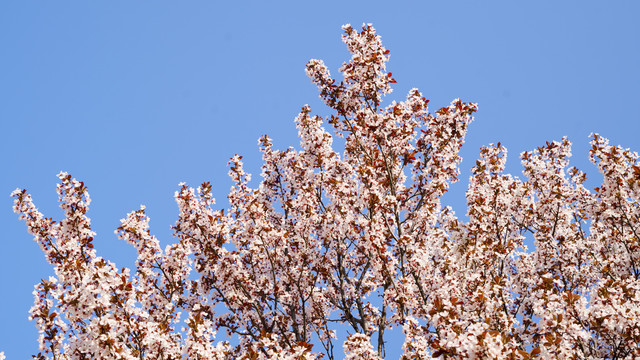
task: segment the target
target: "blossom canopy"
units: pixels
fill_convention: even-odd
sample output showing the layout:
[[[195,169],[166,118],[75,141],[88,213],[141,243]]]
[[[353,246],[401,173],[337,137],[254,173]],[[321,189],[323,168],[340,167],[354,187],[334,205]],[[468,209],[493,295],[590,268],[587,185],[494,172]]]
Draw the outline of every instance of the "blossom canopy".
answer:
[[[59,173],[58,197],[65,217],[59,222],[40,214],[26,189],[13,192],[14,208],[40,246],[56,275],[36,285],[30,316],[40,331],[38,359],[237,359],[336,359],[342,351],[346,359],[383,359],[390,345],[399,349],[402,359],[453,358],[628,358],[640,356],[640,170],[637,153],[610,144],[598,134],[592,135],[590,157],[603,176],[603,184],[591,192],[584,185],[586,174],[568,165],[572,144],[564,137],[521,155],[525,180],[504,173],[507,151],[500,143],[484,147],[472,171],[466,196],[468,221],[459,218],[440,200],[459,175],[460,151],[477,105],[456,99],[431,114],[428,100],[414,88],[403,101],[384,104],[383,97],[391,92],[395,78],[385,67],[390,55],[370,24],[357,30],[346,24],[342,38],[352,57],[340,69],[344,79],[336,81],[321,60],[310,60],[305,70],[332,113],[323,119],[305,105],[295,120],[300,140],[300,149],[276,150],[266,135],[259,140],[263,161],[260,185],[253,189],[240,156],[231,158],[229,174],[234,184],[228,196],[229,209],[216,209],[209,182],[194,189],[183,183],[174,195],[180,212],[173,228],[176,242],[163,249],[151,232],[144,206],[123,218],[115,234],[137,250],[136,269],[121,268],[98,255],[93,245],[94,235],[87,212],[91,201],[85,184],[66,173]],[[385,331],[401,327],[405,337],[403,345],[386,342]],[[335,136],[341,138],[341,152],[332,144]]]

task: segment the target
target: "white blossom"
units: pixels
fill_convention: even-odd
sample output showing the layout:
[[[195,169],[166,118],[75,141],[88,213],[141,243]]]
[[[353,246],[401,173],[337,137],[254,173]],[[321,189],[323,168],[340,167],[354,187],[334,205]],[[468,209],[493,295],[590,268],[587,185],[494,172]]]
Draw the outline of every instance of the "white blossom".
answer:
[[[173,228],[176,241],[163,248],[150,230],[145,206],[128,213],[114,233],[137,250],[136,269],[120,268],[97,254],[88,211],[91,201],[85,184],[62,171],[57,191],[64,218],[56,222],[40,213],[26,189],[13,191],[14,209],[53,267],[55,275],[35,285],[29,317],[38,329],[39,359],[335,359],[341,347],[346,359],[382,359],[390,346],[403,350],[402,359],[466,358],[640,358],[640,169],[637,152],[609,145],[607,140],[593,133],[589,157],[604,177],[602,185],[590,192],[584,185],[586,174],[568,166],[572,145],[566,137],[520,155],[524,178],[504,174],[507,151],[500,143],[483,147],[468,182],[466,221],[440,200],[460,175],[460,150],[478,105],[455,99],[448,105],[430,113],[427,99],[416,89],[411,89],[404,101],[383,103],[395,80],[385,67],[390,56],[370,23],[358,31],[346,24],[342,38],[352,57],[340,67],[343,79],[335,80],[322,60],[310,60],[305,71],[332,112],[325,118],[315,115],[306,104],[295,119],[301,148],[276,150],[267,135],[258,140],[263,161],[260,184],[253,189],[239,154],[230,159],[229,209],[216,209],[209,182],[195,189],[182,182],[175,194],[179,216]],[[388,344],[384,334],[396,326],[406,335],[403,344]],[[343,138],[344,148],[334,146],[334,135]]]

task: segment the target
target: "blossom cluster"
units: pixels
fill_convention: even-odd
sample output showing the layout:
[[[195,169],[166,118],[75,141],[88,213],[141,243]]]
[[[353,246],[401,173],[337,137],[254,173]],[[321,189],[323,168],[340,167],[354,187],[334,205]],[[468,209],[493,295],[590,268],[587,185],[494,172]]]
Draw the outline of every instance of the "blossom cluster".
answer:
[[[231,158],[229,174],[234,184],[228,196],[230,208],[217,210],[208,181],[195,189],[182,183],[175,196],[180,214],[173,228],[176,242],[163,249],[151,233],[144,207],[128,214],[115,233],[137,250],[136,269],[121,269],[96,254],[88,211],[90,200],[85,184],[62,172],[57,190],[65,218],[58,222],[40,214],[26,190],[14,191],[14,207],[54,268],[56,275],[36,285],[30,316],[40,331],[38,359],[337,359],[341,348],[345,359],[383,359],[387,352],[386,330],[402,328],[405,343],[396,346],[403,359],[452,358],[631,358],[640,356],[640,168],[636,152],[612,146],[598,134],[592,136],[590,158],[605,178],[601,186],[591,191],[584,186],[586,174],[568,165],[572,144],[565,138],[521,154],[524,180],[504,173],[507,151],[500,143],[484,147],[472,171],[466,196],[468,220],[462,220],[440,200],[459,175],[460,151],[477,105],[456,99],[448,105],[430,113],[427,99],[416,89],[410,90],[405,100],[383,106],[383,96],[391,92],[392,74],[385,70],[389,55],[371,24],[358,31],[346,24],[343,39],[352,57],[340,69],[345,79],[335,80],[321,60],[311,60],[305,69],[332,113],[323,119],[305,105],[295,120],[300,140],[300,149],[276,150],[266,135],[259,140],[263,161],[260,184],[252,189],[240,155]],[[333,135],[344,139],[343,152],[334,150]],[[349,333],[341,340],[338,331]]]

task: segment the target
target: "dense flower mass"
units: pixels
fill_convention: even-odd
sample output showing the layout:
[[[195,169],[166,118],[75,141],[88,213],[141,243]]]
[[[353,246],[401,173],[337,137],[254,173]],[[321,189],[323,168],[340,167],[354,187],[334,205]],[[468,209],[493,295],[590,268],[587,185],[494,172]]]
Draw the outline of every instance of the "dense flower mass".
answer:
[[[259,140],[264,163],[259,186],[251,189],[240,155],[230,159],[230,174],[234,184],[228,196],[231,208],[216,210],[209,182],[195,189],[182,183],[175,196],[180,213],[173,230],[177,241],[163,250],[150,232],[144,207],[125,216],[115,234],[136,248],[138,256],[135,270],[123,269],[98,256],[93,246],[94,233],[86,213],[91,202],[85,185],[65,173],[59,174],[58,194],[65,218],[57,222],[40,214],[26,190],[14,191],[14,208],[53,266],[57,275],[36,285],[31,316],[40,332],[38,359],[383,359],[390,345],[405,359],[450,358],[631,358],[640,357],[640,168],[637,154],[608,144],[607,139],[592,135],[590,158],[605,178],[601,186],[591,191],[584,187],[585,174],[568,166],[571,143],[565,138],[521,155],[525,180],[505,174],[506,150],[499,143],[482,148],[467,190],[468,220],[462,221],[440,199],[459,175],[459,152],[477,105],[456,100],[431,114],[427,101],[418,90],[411,90],[404,101],[382,105],[395,80],[385,67],[390,55],[370,24],[358,31],[347,25],[342,36],[352,58],[340,68],[345,78],[337,82],[321,60],[310,60],[306,70],[333,114],[325,118],[313,115],[309,106],[304,106],[295,120],[300,139],[300,149],[275,150],[267,135]],[[403,329],[405,344],[384,343],[387,329]],[[338,153],[332,144],[333,135],[344,138],[344,150]],[[332,136],[322,125],[334,127]]]

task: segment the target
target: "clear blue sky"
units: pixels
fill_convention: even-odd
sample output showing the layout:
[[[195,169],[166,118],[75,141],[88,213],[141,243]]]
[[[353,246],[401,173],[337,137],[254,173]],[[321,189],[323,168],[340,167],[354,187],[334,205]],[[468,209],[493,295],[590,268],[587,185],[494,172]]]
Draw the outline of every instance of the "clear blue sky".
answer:
[[[567,135],[574,143],[574,164],[587,171],[592,188],[600,178],[587,160],[588,134],[595,131],[617,143],[640,152],[640,20],[640,4],[636,1],[538,1],[532,2],[496,1],[386,2],[364,1],[277,2],[153,1],[27,1],[0,2],[0,169],[0,223],[5,231],[0,249],[0,351],[17,360],[37,352],[35,325],[27,320],[34,284],[53,273],[39,249],[11,209],[10,192],[19,187],[30,190],[38,207],[48,216],[59,217],[55,191],[58,171],[67,171],[87,184],[93,201],[90,211],[99,254],[124,266],[133,266],[134,250],[114,237],[113,232],[126,213],[147,204],[152,230],[164,244],[172,241],[170,229],[178,212],[172,195],[182,180],[194,186],[206,180],[213,183],[218,204],[225,205],[228,187],[226,160],[235,153],[243,154],[249,171],[259,177],[258,137],[267,132],[279,148],[298,145],[293,119],[302,105],[309,103],[316,113],[327,114],[317,97],[317,91],[304,74],[304,64],[311,58],[323,58],[334,74],[349,55],[340,40],[341,24],[372,22],[392,55],[388,68],[399,82],[387,100],[402,100],[410,88],[417,87],[430,99],[433,110],[456,98],[480,103],[463,151],[462,180],[446,198],[459,214],[464,214],[464,192],[469,171],[483,144],[500,141],[510,149],[509,171],[520,175],[519,153]]]

